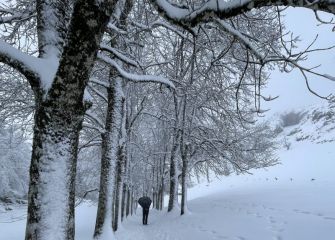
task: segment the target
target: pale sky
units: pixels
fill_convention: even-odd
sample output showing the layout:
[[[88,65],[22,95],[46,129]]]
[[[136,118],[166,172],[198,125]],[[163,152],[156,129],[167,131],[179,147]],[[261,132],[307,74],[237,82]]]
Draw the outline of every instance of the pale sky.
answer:
[[[304,107],[308,108],[308,106],[327,102],[317,97],[308,91],[304,79],[299,71],[296,70],[290,73],[281,73],[277,71],[272,72],[270,78],[268,87],[261,93],[266,96],[270,95],[275,96],[279,95],[280,97],[274,101],[262,103],[262,109],[272,109],[265,115],[269,116],[275,113]],[[335,33],[331,28],[335,26],[327,25],[317,26],[318,22],[316,21],[314,13],[310,10],[298,8],[295,9],[291,8],[286,11],[285,23],[288,29],[295,33],[295,36],[299,36],[302,41],[298,44],[303,48],[310,44],[310,43],[318,33],[319,37],[315,47],[327,47],[335,45]],[[303,64],[310,67],[322,64],[319,70],[322,73],[326,73],[335,77],[335,49],[331,50],[326,52],[318,52],[310,56],[310,58]],[[319,94],[327,96],[331,93],[335,95],[335,81],[331,81],[326,79],[322,79],[314,76],[309,76],[311,88]],[[319,14],[325,19],[329,20],[332,16],[329,14]]]

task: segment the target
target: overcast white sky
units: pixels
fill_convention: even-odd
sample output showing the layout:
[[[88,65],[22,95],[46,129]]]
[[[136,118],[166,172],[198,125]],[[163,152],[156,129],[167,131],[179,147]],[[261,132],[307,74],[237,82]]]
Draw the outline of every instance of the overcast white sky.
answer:
[[[301,73],[296,70],[290,73],[281,73],[277,71],[272,72],[270,78],[268,87],[261,93],[266,96],[270,95],[275,96],[279,95],[280,97],[274,101],[262,103],[262,109],[272,109],[265,115],[269,116],[275,113],[299,108],[327,102],[317,97],[308,91]],[[312,11],[299,8],[294,9],[290,9],[286,10],[285,22],[288,29],[295,33],[296,37],[298,34],[302,40],[298,46],[306,47],[314,38],[319,33],[319,37],[315,47],[328,47],[335,44],[335,32],[332,31],[332,26],[328,25],[317,26],[318,24]],[[327,52],[319,52],[309,56],[309,60],[303,64],[306,66],[314,66],[319,64],[323,65],[319,69],[320,72],[335,76],[335,48]],[[335,81],[332,81],[318,78],[310,75],[310,87],[321,95],[335,94]],[[328,14],[322,14],[324,19],[330,19],[332,15]]]

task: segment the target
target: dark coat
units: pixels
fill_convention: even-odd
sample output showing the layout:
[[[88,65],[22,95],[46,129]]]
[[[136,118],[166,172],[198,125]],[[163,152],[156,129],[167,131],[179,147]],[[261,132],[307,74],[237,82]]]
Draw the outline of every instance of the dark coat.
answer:
[[[140,206],[144,209],[149,209],[152,202],[150,198],[146,196],[139,198],[138,202]]]

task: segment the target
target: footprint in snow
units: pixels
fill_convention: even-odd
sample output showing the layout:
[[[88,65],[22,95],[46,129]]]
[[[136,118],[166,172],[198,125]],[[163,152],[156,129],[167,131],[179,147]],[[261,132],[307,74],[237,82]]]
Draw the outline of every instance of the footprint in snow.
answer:
[[[293,211],[297,213],[304,214],[308,215],[312,213],[311,212],[297,209],[293,209]]]
[[[252,215],[258,218],[263,218],[263,216],[258,213],[253,213]]]
[[[274,218],[270,216],[269,218],[269,222],[273,224],[278,222],[274,219]]]
[[[220,239],[229,239],[229,237],[225,236],[217,235],[219,236],[215,236],[215,238]]]
[[[237,236],[236,239],[239,240],[245,240],[247,239],[241,236]]]
[[[275,240],[283,240],[283,238],[279,235],[275,236],[272,238]]]

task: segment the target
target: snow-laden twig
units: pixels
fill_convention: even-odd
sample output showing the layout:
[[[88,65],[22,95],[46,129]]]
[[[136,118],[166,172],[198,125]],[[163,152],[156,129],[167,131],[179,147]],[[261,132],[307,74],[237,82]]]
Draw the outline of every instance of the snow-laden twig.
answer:
[[[90,82],[93,83],[94,83],[106,88],[108,88],[111,86],[109,84],[103,81],[101,81],[96,78],[90,78]]]
[[[143,30],[150,31],[154,29],[155,28],[159,27],[163,27],[175,33],[181,37],[187,40],[190,40],[191,42],[191,38],[172,25],[166,23],[161,20],[156,20],[156,21],[149,23],[151,24],[146,25],[133,21],[132,22],[133,25]]]
[[[108,29],[114,32],[117,32],[118,34],[127,35],[128,33],[128,32],[119,28],[114,24],[110,22],[107,27],[107,32],[108,30]]]
[[[105,130],[104,129],[97,126],[91,125],[93,124],[83,123],[83,128],[93,129],[94,130],[100,133],[101,134],[105,133]]]
[[[118,65],[116,61],[112,59],[101,53],[98,53],[98,59],[107,64],[115,68],[122,77],[131,81],[136,82],[147,82],[158,83],[163,84],[173,89],[175,88],[174,84],[169,80],[165,78],[160,76],[150,75],[144,75],[129,73],[127,72]]]
[[[97,123],[100,128],[104,129],[105,124],[104,124],[98,116],[94,113],[90,111],[86,111],[85,115],[90,119],[94,121],[96,123]]]
[[[130,65],[135,67],[139,67],[139,64],[135,61],[130,58],[122,53],[116,49],[111,47],[104,44],[101,44],[100,47],[101,50],[106,51],[112,54],[123,62]]]
[[[89,83],[88,86],[88,88],[92,91],[102,99],[106,102],[108,102],[108,100],[104,93],[103,93]]]
[[[263,61],[264,57],[261,55],[260,51],[253,46],[252,42],[247,39],[241,32],[235,29],[226,22],[224,20],[216,19],[215,18],[215,22],[226,32],[227,32],[238,39],[243,44],[259,59],[257,60]]]
[[[29,19],[35,16],[35,9],[33,8],[29,8],[21,12],[17,11],[14,11],[10,9],[6,9],[2,8],[0,10],[0,14],[3,15],[7,15],[5,16],[0,16],[0,24],[12,23],[15,22],[24,21]]]

